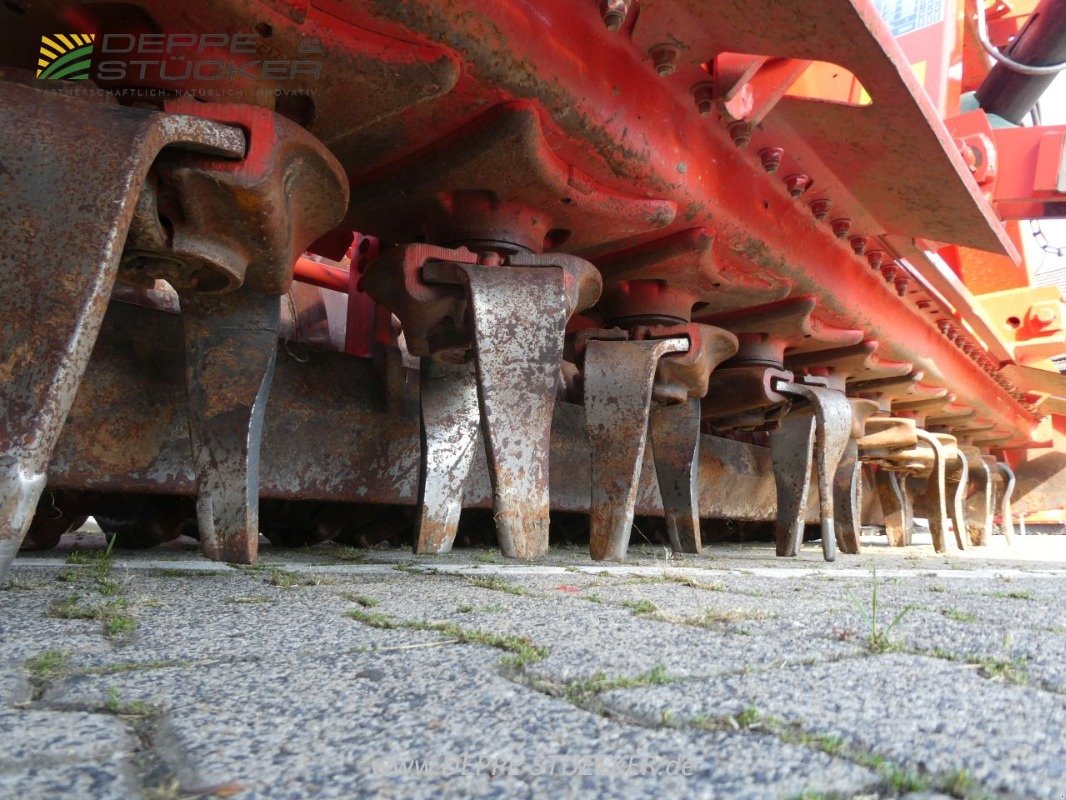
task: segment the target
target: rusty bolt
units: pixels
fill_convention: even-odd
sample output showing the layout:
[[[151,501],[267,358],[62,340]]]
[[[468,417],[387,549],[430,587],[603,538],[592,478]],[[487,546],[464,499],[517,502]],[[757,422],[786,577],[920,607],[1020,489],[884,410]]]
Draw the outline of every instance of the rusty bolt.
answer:
[[[700,116],[707,116],[714,110],[714,87],[712,83],[708,82],[704,82],[694,85],[690,90],[696,104],[697,109]]]
[[[865,253],[868,242],[867,238],[862,236],[852,236],[849,241],[853,250],[856,255],[862,255]]]
[[[880,271],[884,279],[887,283],[893,283],[898,274],[898,269],[894,262],[889,264],[882,266]]]
[[[751,129],[747,122],[737,121],[730,124],[728,130],[730,136],[734,144],[739,148],[743,148],[747,146],[751,139]]]
[[[603,20],[606,27],[609,31],[619,31],[629,13],[630,0],[605,0],[603,8]]]
[[[784,180],[787,189],[792,197],[796,198],[804,194],[810,186],[812,182],[811,178],[804,174],[795,174],[787,176]]]
[[[908,285],[908,278],[903,275],[895,277],[894,285],[899,296],[901,297],[905,296]]]
[[[651,49],[650,53],[655,71],[659,75],[663,77],[667,77],[673,74],[676,70],[677,50],[671,46],[665,45],[660,45]]]
[[[880,250],[870,250],[866,252],[866,257],[872,269],[880,269],[884,256],[884,252]]]
[[[771,174],[776,173],[780,165],[784,152],[782,148],[765,148],[760,150],[758,154],[765,171]]]
[[[819,198],[811,201],[809,205],[812,213],[817,220],[822,221],[828,218],[831,205],[831,201],[826,198]]]
[[[836,237],[842,239],[846,237],[850,229],[851,223],[849,219],[843,218],[839,218],[831,221],[831,228]]]
[[[916,305],[919,309],[923,310],[931,306],[931,302],[926,299],[921,299],[916,301]]]

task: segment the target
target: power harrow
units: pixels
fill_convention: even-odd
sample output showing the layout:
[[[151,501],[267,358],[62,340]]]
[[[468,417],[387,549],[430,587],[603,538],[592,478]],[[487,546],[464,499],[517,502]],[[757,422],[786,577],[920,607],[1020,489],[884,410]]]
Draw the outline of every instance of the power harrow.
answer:
[[[10,0],[0,11],[0,575],[21,547],[47,549],[91,514],[121,546],[150,546],[188,533],[211,559],[255,563],[260,532],[279,545],[355,539],[399,519],[420,554],[446,553],[458,539],[463,510],[489,509],[502,555],[530,560],[548,553],[553,515],[585,514],[592,558],[624,560],[637,515],[662,518],[662,539],[678,552],[699,553],[717,520],[771,523],[778,556],[796,556],[805,537],[820,538],[825,559],[859,551],[863,524],[883,525],[890,545],[909,545],[916,515],[927,519],[937,552],[980,546],[1024,517],[1066,507],[1066,381],[1053,359],[1066,353],[1061,292],[1034,283],[1024,221],[1066,217],[1066,126],[1041,125],[1038,101],[1066,60],[1066,0],[890,0],[221,0],[208,4]]]

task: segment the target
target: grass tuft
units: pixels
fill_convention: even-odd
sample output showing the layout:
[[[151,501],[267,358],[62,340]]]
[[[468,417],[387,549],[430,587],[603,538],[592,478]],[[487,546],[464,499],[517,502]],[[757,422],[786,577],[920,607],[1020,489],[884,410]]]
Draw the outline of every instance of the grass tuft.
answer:
[[[528,592],[525,587],[518,585],[497,576],[476,576],[467,578],[467,583],[472,586],[480,588],[504,592],[514,595],[526,595]]]

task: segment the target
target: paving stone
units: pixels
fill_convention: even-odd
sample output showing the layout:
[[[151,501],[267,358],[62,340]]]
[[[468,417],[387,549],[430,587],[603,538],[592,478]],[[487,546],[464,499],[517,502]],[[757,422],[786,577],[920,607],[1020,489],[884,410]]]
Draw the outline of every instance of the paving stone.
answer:
[[[92,761],[101,757],[131,749],[133,742],[125,725],[114,716],[88,713],[29,710],[2,710],[0,714],[0,739],[4,744],[0,757],[0,771],[12,771],[28,765],[48,765]]]
[[[124,759],[138,744],[120,717],[90,712],[112,702],[152,704],[161,714],[152,722],[151,748],[190,794],[216,786],[247,787],[237,798],[401,797],[639,797],[794,798],[801,795],[884,796],[885,777],[842,757],[756,729],[705,729],[685,724],[697,717],[738,713],[750,705],[926,774],[965,768],[978,793],[1044,798],[1066,783],[1063,709],[1066,654],[1066,538],[1059,537],[1044,554],[1035,538],[1009,550],[996,540],[983,553],[939,556],[926,544],[897,552],[868,539],[865,554],[824,564],[817,543],[805,545],[799,559],[775,559],[768,543],[708,547],[706,556],[665,557],[662,549],[634,544],[626,566],[592,563],[583,547],[554,549],[542,566],[508,563],[491,551],[457,550],[443,558],[418,558],[399,550],[342,551],[333,544],[287,552],[263,546],[262,571],[221,569],[181,546],[119,555],[113,572],[139,625],[131,637],[107,639],[99,622],[49,618],[48,606],[73,591],[94,592],[55,580],[70,547],[17,560],[17,588],[0,594],[0,701],[23,704],[0,711],[15,720],[0,735],[23,742],[0,770],[0,797],[139,797],[138,780]],[[398,622],[430,620],[496,636],[524,637],[550,654],[521,673],[501,664],[499,649],[455,642],[438,631],[374,627],[346,616],[352,609]],[[871,656],[866,646],[875,566],[881,626],[910,605],[890,638],[908,649],[964,659],[1017,659],[1025,687],[989,679],[971,664],[905,654]],[[636,678],[659,665],[676,683],[608,691],[583,709],[549,693],[597,675]],[[40,699],[27,704],[26,659],[49,649],[68,651],[68,674],[48,682]],[[618,758],[660,756],[691,762],[691,775],[629,775],[620,764],[590,761],[604,754]],[[418,761],[429,769],[395,772],[397,760]],[[944,800],[936,785],[909,800]],[[102,536],[80,536],[80,547],[102,543]],[[641,613],[640,600],[654,604],[654,614]],[[706,628],[680,622],[704,616]],[[60,762],[41,761],[58,747]]]
[[[34,766],[21,770],[9,772],[0,771],[0,797],[22,800],[66,800],[70,798],[91,798],[95,800],[130,800],[141,796],[139,789],[124,758],[114,757],[90,763],[50,766]]]
[[[657,686],[609,693],[603,699],[607,708],[640,718],[660,717],[664,708],[679,721],[736,715],[751,707],[764,716],[801,723],[805,731],[839,737],[849,744],[925,774],[946,774],[962,768],[984,788],[1020,796],[1058,800],[1066,783],[1066,697],[1025,687],[1006,685],[981,677],[975,669],[943,660],[900,654],[888,655],[687,682],[676,686]]]
[[[499,668],[499,652],[479,645],[450,645],[429,649],[314,659],[299,656],[257,665],[254,674],[241,675],[228,665],[124,673],[84,679],[118,691],[124,699],[158,703],[167,709],[156,740],[168,741],[162,752],[178,753],[172,766],[186,788],[235,782],[251,789],[240,797],[270,798],[407,796],[530,797],[558,796],[697,797],[714,787],[716,795],[741,798],[790,797],[808,789],[854,793],[878,782],[874,773],[850,763],[765,737],[736,733],[660,730],[618,723],[577,708],[508,679]],[[687,769],[688,775],[625,775],[618,763],[596,763],[601,755],[634,760],[627,769]],[[417,761],[429,771],[394,772],[405,761]]]

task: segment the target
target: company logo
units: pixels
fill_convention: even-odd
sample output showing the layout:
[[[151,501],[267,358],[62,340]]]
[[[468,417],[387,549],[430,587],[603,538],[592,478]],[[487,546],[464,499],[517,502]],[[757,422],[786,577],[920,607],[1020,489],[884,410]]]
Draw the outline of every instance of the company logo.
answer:
[[[70,33],[66,34],[50,34],[42,35],[36,77],[43,80],[87,80],[90,76],[94,34]]]

